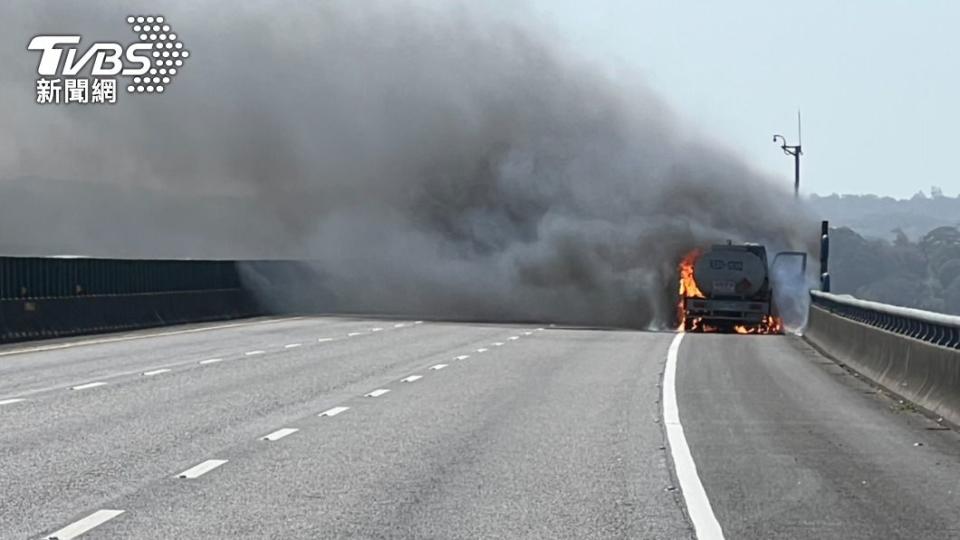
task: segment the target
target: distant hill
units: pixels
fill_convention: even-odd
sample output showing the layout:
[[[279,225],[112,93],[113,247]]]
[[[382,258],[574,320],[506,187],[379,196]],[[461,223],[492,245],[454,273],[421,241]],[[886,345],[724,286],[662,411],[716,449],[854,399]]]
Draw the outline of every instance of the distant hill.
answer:
[[[929,196],[920,191],[910,199],[896,199],[871,195],[850,195],[810,196],[807,202],[816,215],[831,222],[830,274],[833,292],[891,304],[953,314],[960,314],[960,197],[946,197],[939,188],[933,187]]]
[[[845,227],[831,229],[830,267],[832,292],[853,295],[860,298],[898,305],[960,315],[960,231],[955,227],[944,226],[933,229],[914,242],[902,234],[892,241],[866,238]]]
[[[908,239],[917,240],[928,232],[943,226],[955,227],[960,225],[960,197],[947,197],[937,188],[932,188],[930,197],[920,191],[911,198],[901,200],[873,195],[836,195],[825,196],[811,195],[808,199],[808,203],[815,213],[835,227],[849,227],[865,237],[895,240],[898,228]]]

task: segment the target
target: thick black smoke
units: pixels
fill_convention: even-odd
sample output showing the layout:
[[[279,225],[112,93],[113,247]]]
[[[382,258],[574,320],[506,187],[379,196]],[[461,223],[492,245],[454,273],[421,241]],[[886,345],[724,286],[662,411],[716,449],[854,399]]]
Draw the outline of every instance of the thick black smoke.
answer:
[[[0,226],[0,245],[44,247],[98,255],[286,258],[313,259],[311,287],[300,287],[301,299],[322,310],[390,312],[438,317],[544,320],[626,326],[662,326],[673,324],[677,261],[691,248],[725,240],[764,242],[774,249],[805,249],[816,240],[817,227],[791,196],[726,152],[685,132],[660,100],[642,85],[611,81],[546,34],[472,7],[398,2],[200,3],[99,4],[14,2],[0,6],[4,69],[0,77],[0,187],[30,191],[44,214],[43,223],[17,229],[16,238]],[[92,39],[130,39],[125,15],[146,10],[167,17],[191,52],[191,59],[163,96],[123,96],[115,107],[33,105],[37,55],[24,50],[32,34],[76,31]],[[103,195],[91,200],[71,195],[78,188]]]

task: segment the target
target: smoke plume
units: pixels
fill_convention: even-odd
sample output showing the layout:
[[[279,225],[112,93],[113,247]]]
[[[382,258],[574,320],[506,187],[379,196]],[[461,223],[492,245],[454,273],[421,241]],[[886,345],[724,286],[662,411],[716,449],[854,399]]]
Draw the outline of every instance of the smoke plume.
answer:
[[[0,7],[3,70],[0,74],[0,193],[7,222],[0,218],[0,248],[143,257],[288,258],[311,261],[296,286],[298,301],[324,311],[392,313],[442,318],[549,321],[636,327],[671,326],[675,313],[677,262],[691,248],[728,240],[766,243],[771,249],[808,249],[816,240],[817,226],[792,196],[707,139],[701,139],[679,124],[664,102],[640,83],[605,77],[549,32],[467,4],[385,1],[246,3],[149,2],[136,9],[125,3],[41,3],[16,0]],[[37,54],[25,50],[32,34],[80,32],[85,40],[132,40],[125,16],[147,11],[166,16],[193,56],[161,96],[120,95],[117,106],[42,106],[34,104]],[[252,283],[277,278],[251,270]]]

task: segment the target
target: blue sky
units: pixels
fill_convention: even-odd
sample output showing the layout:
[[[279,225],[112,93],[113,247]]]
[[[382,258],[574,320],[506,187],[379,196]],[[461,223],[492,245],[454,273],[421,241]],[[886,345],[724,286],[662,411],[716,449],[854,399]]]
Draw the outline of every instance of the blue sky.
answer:
[[[960,31],[960,1],[808,0],[801,2],[739,1],[716,2],[624,0],[529,0],[528,15],[551,27],[584,56],[599,62],[612,74],[639,74],[691,125],[733,150],[754,167],[792,182],[792,161],[770,140],[773,132],[781,132],[795,145],[797,107],[803,110],[803,191],[810,193],[872,193],[905,197],[936,184],[952,197],[960,193],[960,173],[955,149],[960,108]]]

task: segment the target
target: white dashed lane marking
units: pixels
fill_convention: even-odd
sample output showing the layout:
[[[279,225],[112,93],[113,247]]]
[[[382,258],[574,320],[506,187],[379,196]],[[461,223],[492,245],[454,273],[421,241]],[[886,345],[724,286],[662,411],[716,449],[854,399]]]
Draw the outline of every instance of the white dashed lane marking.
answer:
[[[327,342],[334,341],[334,338],[324,337],[326,338],[320,338],[319,337],[318,342],[322,343]]]
[[[365,393],[365,397],[369,397],[376,398],[381,396],[391,391],[388,389],[378,389],[373,391],[366,394]]]
[[[95,512],[53,533],[46,538],[49,540],[71,540],[80,536],[100,525],[124,513],[124,510],[117,510],[103,509]]]
[[[403,379],[401,379],[401,382],[411,383],[416,381],[422,378],[422,375],[411,375]]]
[[[445,368],[449,366],[446,364],[438,364],[433,366],[429,369],[434,370],[440,370]]]
[[[456,356],[455,359],[456,360],[460,361],[468,359],[471,356],[467,355],[458,355],[460,356]]]
[[[199,364],[204,365],[222,362],[224,360],[221,358],[210,358],[212,359],[208,359],[200,361]]]
[[[496,347],[499,347],[504,345],[504,343],[502,342],[494,342],[492,345]]]
[[[347,334],[347,337],[351,337],[360,336],[366,334],[363,332],[351,332]]]
[[[158,369],[144,372],[143,375],[146,376],[153,376],[158,375],[163,373],[167,373],[171,371],[171,369],[167,368],[161,368],[163,369]]]
[[[393,325],[394,328],[402,328],[408,326],[404,323],[398,323]]]
[[[11,398],[13,399],[8,399],[0,401],[0,406],[12,404],[24,401],[24,398]]]
[[[268,441],[276,441],[294,433],[300,430],[296,428],[282,428],[261,438],[261,440]]]
[[[10,355],[58,350],[70,348],[94,345],[147,339],[151,338],[211,331],[230,328],[281,323],[303,319],[303,317],[290,317],[245,323],[235,323],[183,330],[160,332],[140,335],[78,341],[64,344],[39,346],[0,352],[0,357]]]
[[[324,417],[332,417],[342,413],[350,409],[349,407],[343,406],[337,406],[339,407],[334,407],[323,412],[317,416]]]
[[[254,350],[252,351],[244,352],[245,356],[253,356],[265,354],[265,350]]]
[[[284,346],[285,349],[291,349],[300,347],[303,345],[300,343],[292,343]]]
[[[101,382],[93,382],[79,385],[71,387],[72,390],[83,390],[97,387],[106,385],[108,383],[100,381]]]
[[[178,478],[185,479],[195,479],[223,465],[229,461],[225,460],[212,459],[201,463],[177,475]]]
[[[488,349],[486,348],[480,348],[475,351],[478,353],[484,353],[488,351]]]
[[[507,339],[512,341],[520,339],[519,338],[519,336],[511,336]]]
[[[384,329],[380,327],[376,327],[371,329],[371,332],[379,332],[383,330]]]
[[[529,336],[533,334],[533,332],[531,331],[527,331],[523,332],[524,337],[525,336]]]

